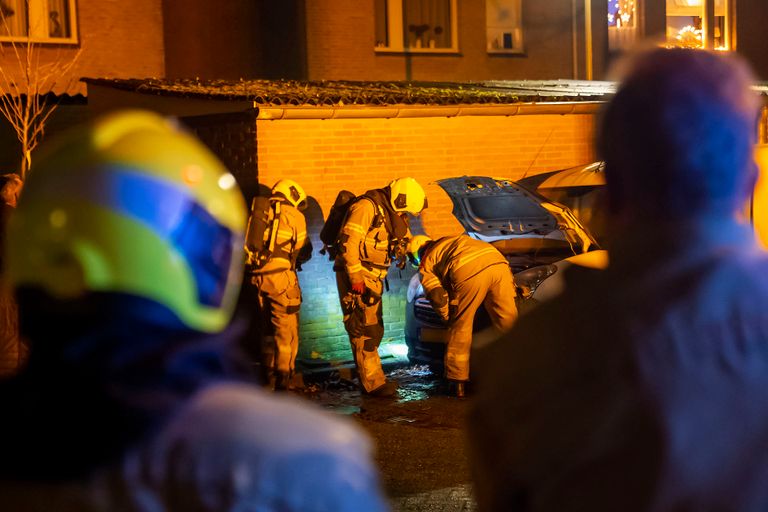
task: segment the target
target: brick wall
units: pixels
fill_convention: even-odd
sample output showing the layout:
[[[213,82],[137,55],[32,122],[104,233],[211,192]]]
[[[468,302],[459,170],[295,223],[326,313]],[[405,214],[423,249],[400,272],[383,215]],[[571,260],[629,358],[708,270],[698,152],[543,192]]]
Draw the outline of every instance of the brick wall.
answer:
[[[256,133],[255,112],[248,112],[186,117],[182,118],[183,122],[219,157],[230,172],[235,176],[248,204],[253,196],[258,195],[258,183],[256,163]]]
[[[118,0],[77,0],[77,17],[79,37],[79,45],[39,45],[40,63],[69,62],[81,51],[75,64],[67,75],[55,77],[55,92],[86,93],[85,84],[79,82],[80,76],[117,78],[160,77],[164,75],[164,56],[162,25],[161,0],[136,0],[129,2]],[[17,171],[21,156],[20,145],[5,118],[0,118],[0,169],[4,172]],[[46,125],[45,136],[49,137],[85,119],[88,114],[84,105],[62,105]],[[18,63],[13,52],[7,43],[2,43],[5,50],[0,56],[0,64],[12,79],[18,76]],[[53,81],[45,82],[50,86]]]
[[[247,30],[256,23],[256,2],[249,0],[230,0],[213,3],[207,0],[162,0],[164,16],[165,71],[168,78],[192,78],[215,79],[249,77],[256,76],[255,70],[261,63],[261,56],[258,51],[258,30]],[[226,49],[226,58],[222,58],[222,49]]]
[[[80,77],[134,78],[139,77],[164,77],[164,60],[162,0],[136,0],[129,2],[118,0],[77,0],[77,16],[79,45],[59,45],[39,44],[40,62],[70,61],[81,50],[78,60],[67,76],[57,77],[55,91],[64,91],[86,93],[85,85],[77,83]],[[8,71],[17,69],[14,52],[7,50],[0,57],[0,64]]]
[[[459,52],[455,54],[430,55],[426,54],[388,54],[374,52],[375,34],[374,0],[313,0],[306,3],[307,57],[308,79],[390,80],[461,81],[472,80],[573,78],[572,0],[554,0],[523,2],[523,21],[525,53],[513,55],[488,54],[486,50],[485,0],[462,0],[458,2]],[[576,15],[583,17],[581,2]]]
[[[78,0],[79,26],[81,45],[83,49],[76,71],[77,76],[106,77],[115,78],[164,77],[164,58],[162,0],[135,0],[128,2],[121,0]]]
[[[523,115],[504,117],[446,117],[395,119],[257,120],[259,183],[268,187],[280,178],[289,177],[302,183],[311,199],[306,214],[315,254],[299,275],[304,295],[302,310],[300,357],[319,357],[329,359],[350,359],[350,353],[342,325],[331,262],[316,252],[320,248],[319,231],[338,191],[345,188],[356,193],[384,186],[395,177],[412,176],[425,186],[431,206],[413,226],[413,232],[425,232],[434,237],[461,232],[462,228],[451,214],[452,205],[446,194],[433,181],[445,177],[476,174],[518,178],[524,175],[576,165],[594,160],[592,141],[594,117],[590,115]],[[385,341],[401,340],[404,318],[405,288],[413,270],[390,271],[390,292],[384,296]]]

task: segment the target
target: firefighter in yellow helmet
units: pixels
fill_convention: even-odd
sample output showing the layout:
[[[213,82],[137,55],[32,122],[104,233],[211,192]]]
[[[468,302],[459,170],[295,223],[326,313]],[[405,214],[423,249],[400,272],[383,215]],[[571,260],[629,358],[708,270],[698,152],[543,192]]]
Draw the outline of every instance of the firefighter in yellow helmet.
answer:
[[[423,235],[416,235],[409,243],[408,256],[412,264],[419,268],[423,288],[434,309],[448,325],[449,331],[445,357],[445,377],[449,380],[453,393],[462,398],[465,392],[464,385],[469,379],[469,360],[473,334],[472,330],[475,314],[480,305],[484,305],[495,328],[503,332],[511,327],[517,316],[515,300],[516,293],[512,274],[508,262],[492,244],[463,235],[449,236],[435,240]]]
[[[337,255],[334,267],[345,327],[349,336],[361,385],[365,393],[375,396],[393,396],[396,391],[396,384],[387,381],[382,368],[378,350],[384,331],[381,300],[384,280],[392,260],[405,256],[404,243],[410,236],[407,214],[418,215],[427,205],[426,195],[420,184],[411,177],[396,179],[382,189],[370,190],[353,202],[348,211],[340,230]]]
[[[302,298],[296,270],[311,257],[312,246],[307,234],[305,217],[302,212],[307,206],[307,195],[298,183],[289,179],[281,179],[273,185],[270,198],[254,198],[246,238],[250,282],[257,290],[257,308],[260,337],[260,349],[263,374],[269,385],[279,389],[291,389],[299,341],[298,328],[300,307]]]

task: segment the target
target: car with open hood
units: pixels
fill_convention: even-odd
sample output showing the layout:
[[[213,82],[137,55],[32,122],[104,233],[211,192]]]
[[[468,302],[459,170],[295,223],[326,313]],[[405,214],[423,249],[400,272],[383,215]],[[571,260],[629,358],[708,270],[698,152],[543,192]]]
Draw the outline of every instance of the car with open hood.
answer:
[[[450,195],[454,205],[454,213],[469,235],[493,243],[509,260],[518,290],[518,309],[521,314],[561,293],[565,286],[563,276],[567,268],[574,265],[604,269],[608,264],[608,252],[598,248],[607,244],[607,193],[605,185],[605,164],[599,162],[539,174],[512,181],[477,176],[445,179],[437,183]],[[424,296],[417,274],[411,280],[407,296],[405,337],[411,361],[441,366],[445,350],[446,327]],[[755,146],[755,161],[759,170],[757,182],[744,207],[743,217],[753,228],[756,238],[763,248],[768,249],[768,143]],[[482,307],[475,318],[475,332],[491,324]]]
[[[518,290],[518,309],[522,311],[556,292],[559,277],[552,278],[562,269],[575,263],[604,268],[607,263],[607,254],[600,249],[599,239],[574,212],[599,224],[598,217],[592,210],[601,203],[605,184],[601,164],[597,163],[529,177],[518,181],[482,176],[466,176],[443,179],[437,182],[453,202],[453,214],[469,236],[491,243],[506,257],[513,272]],[[413,362],[438,366],[442,364],[447,336],[447,328],[426,298],[417,272],[410,281],[407,293],[405,331],[409,359]],[[487,313],[481,307],[475,318],[475,332],[490,325]],[[543,285],[551,279],[554,286]]]

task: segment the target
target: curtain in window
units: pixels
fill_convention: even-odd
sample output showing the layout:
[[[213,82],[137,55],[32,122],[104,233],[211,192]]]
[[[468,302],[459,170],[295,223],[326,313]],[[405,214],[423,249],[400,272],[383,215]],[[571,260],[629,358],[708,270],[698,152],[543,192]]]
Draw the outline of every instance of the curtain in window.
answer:
[[[390,46],[388,34],[387,2],[386,0],[374,0],[375,24],[375,47],[386,47]]]
[[[7,36],[23,37],[27,35],[27,12],[25,0],[0,0],[0,35]]]
[[[68,0],[48,0],[48,36],[52,38],[66,38],[70,37],[69,28],[69,4]]]
[[[406,47],[415,48],[450,48],[452,43],[451,28],[451,0],[404,0],[403,5],[404,27]]]

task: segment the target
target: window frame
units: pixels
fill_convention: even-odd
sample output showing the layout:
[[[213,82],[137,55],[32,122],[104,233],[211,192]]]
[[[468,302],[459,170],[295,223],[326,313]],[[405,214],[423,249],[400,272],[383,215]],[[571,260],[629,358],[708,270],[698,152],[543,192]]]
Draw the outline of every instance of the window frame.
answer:
[[[518,10],[519,20],[519,26],[513,28],[513,30],[519,30],[520,34],[520,43],[519,47],[505,48],[501,47],[497,48],[489,48],[489,42],[488,33],[489,29],[488,14],[488,0],[485,0],[484,6],[486,11],[485,22],[485,32],[486,52],[490,55],[522,55],[526,53],[525,44],[523,16],[523,0],[514,0],[517,4],[516,9]],[[514,45],[514,31],[512,37]]]
[[[722,51],[733,51],[733,45],[732,37],[735,21],[734,6],[737,0],[699,0],[698,5],[679,5],[674,7],[673,14],[670,14],[669,0],[665,0],[665,16],[666,20],[665,37],[667,44],[673,46],[677,45],[670,31],[675,25],[670,23],[670,18],[697,18],[701,20],[700,36],[701,44],[697,48]],[[719,17],[723,17],[721,32],[719,38],[721,46],[715,46],[715,33],[717,29],[716,22]],[[719,16],[717,3],[721,4],[721,13]]]
[[[403,2],[406,0],[385,0],[386,8],[386,20],[387,38],[389,42],[389,46],[376,46],[374,42],[374,52],[379,53],[431,54],[454,54],[459,53],[458,36],[458,0],[450,0],[451,32],[451,46],[447,48],[411,47],[405,47],[405,38],[403,12]]]
[[[75,45],[79,43],[79,39],[77,9],[77,0],[65,0],[68,6],[70,15],[69,20],[70,37],[51,37],[43,34],[49,34],[48,15],[49,11],[47,5],[47,0],[26,0],[24,3],[28,11],[28,16],[27,26],[29,34],[26,36],[12,36],[0,35],[0,44],[13,43],[51,44],[70,45]]]

